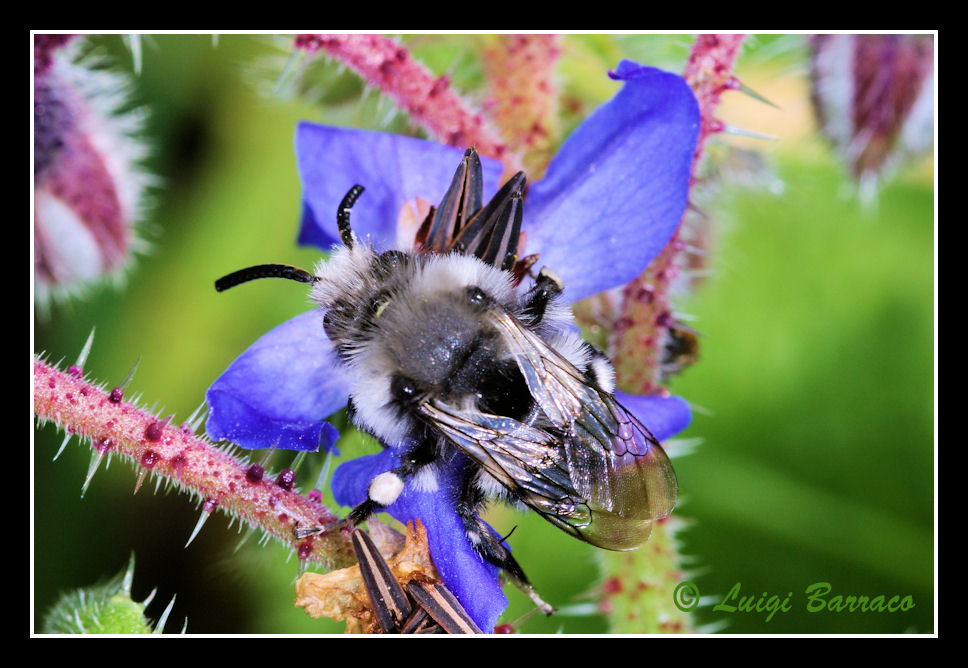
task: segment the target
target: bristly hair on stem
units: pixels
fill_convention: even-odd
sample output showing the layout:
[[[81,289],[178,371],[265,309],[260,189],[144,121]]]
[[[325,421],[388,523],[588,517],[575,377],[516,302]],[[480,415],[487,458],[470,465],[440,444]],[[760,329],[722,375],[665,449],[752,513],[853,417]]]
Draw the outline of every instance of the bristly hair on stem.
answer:
[[[650,394],[661,390],[663,354],[669,331],[675,322],[670,296],[671,287],[681,271],[683,250],[687,247],[681,236],[681,225],[662,252],[641,275],[623,289],[621,315],[615,323],[611,338],[619,384],[635,392]],[[699,101],[700,119],[700,132],[693,161],[690,194],[691,200],[706,141],[723,129],[716,116],[722,94],[737,89],[737,79],[733,72],[733,66],[746,35],[699,35],[693,46],[683,75]]]
[[[337,525],[337,517],[317,500],[301,495],[284,475],[278,480],[264,471],[261,466],[240,460],[225,450],[196,435],[188,425],[174,426],[128,401],[115,400],[112,393],[85,380],[80,370],[63,372],[39,359],[34,359],[33,394],[34,412],[42,423],[50,422],[88,442],[93,452],[91,477],[103,456],[116,454],[131,462],[139,471],[139,483],[148,473],[169,480],[201,501],[203,515],[219,508],[276,538],[296,552],[301,563],[314,562],[328,568],[338,568],[354,562],[352,546],[347,533],[336,531],[297,539],[294,531],[298,526]]]
[[[682,575],[676,569],[680,554],[675,541],[675,529],[682,524],[674,519],[657,523],[651,541],[656,554],[644,555],[613,553],[599,555],[603,581],[601,609],[610,619],[613,632],[624,632],[641,628],[644,620],[655,624],[654,632],[673,633],[692,632],[693,623],[689,615],[671,605],[674,587]],[[680,227],[660,254],[640,276],[623,289],[622,313],[612,333],[618,384],[644,394],[660,391],[663,343],[675,321],[672,312],[670,289],[673,281],[678,275],[685,245],[681,238],[681,221]],[[699,35],[693,45],[684,75],[699,103],[701,125],[692,167],[690,199],[706,140],[721,129],[722,124],[715,118],[721,95],[737,88],[733,65],[745,38],[745,35]],[[643,585],[651,593],[648,617],[629,626],[629,610],[643,611],[643,601],[635,599]]]
[[[462,148],[474,145],[481,154],[501,160],[505,165],[507,174],[513,174],[521,169],[520,159],[489,125],[483,115],[470,107],[453,89],[447,76],[436,76],[397,41],[376,35],[300,34],[294,39],[294,48],[312,54],[321,52],[351,68],[370,84],[386,95],[431,135],[443,143]]]

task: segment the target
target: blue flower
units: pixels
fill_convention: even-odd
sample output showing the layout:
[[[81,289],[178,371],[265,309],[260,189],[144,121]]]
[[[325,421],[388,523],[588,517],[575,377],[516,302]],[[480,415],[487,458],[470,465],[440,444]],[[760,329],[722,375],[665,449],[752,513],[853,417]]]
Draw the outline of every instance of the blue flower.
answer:
[[[550,163],[545,178],[528,186],[522,227],[526,241],[525,254],[540,253],[539,265],[553,270],[565,284],[564,298],[570,303],[630,281],[664,248],[677,226],[687,202],[690,171],[699,128],[699,110],[693,94],[681,77],[623,60],[610,75],[625,85],[573,132]],[[264,335],[218,378],[206,394],[210,412],[207,428],[210,438],[230,440],[246,448],[329,449],[339,435],[324,419],[347,404],[346,381],[323,332],[321,312],[314,311],[296,317]],[[296,132],[296,154],[304,190],[303,219],[298,241],[325,249],[338,242],[335,212],[345,192],[357,182],[367,189],[352,211],[354,233],[377,247],[394,247],[403,208],[419,198],[436,203],[442,197],[462,156],[462,150],[410,137],[301,123]],[[497,569],[481,560],[467,539],[454,506],[468,462],[459,454],[442,466],[437,491],[422,491],[410,485],[386,511],[402,522],[419,517],[427,528],[431,554],[444,580],[482,629],[490,630],[507,603],[497,579]],[[350,507],[366,499],[367,484],[378,474],[396,467],[406,444],[387,444],[387,450],[342,464],[332,481],[336,501]],[[618,398],[662,440],[684,429],[692,418],[687,403],[676,397],[641,397],[617,393]],[[496,191],[503,168],[499,162],[482,157],[486,199]]]

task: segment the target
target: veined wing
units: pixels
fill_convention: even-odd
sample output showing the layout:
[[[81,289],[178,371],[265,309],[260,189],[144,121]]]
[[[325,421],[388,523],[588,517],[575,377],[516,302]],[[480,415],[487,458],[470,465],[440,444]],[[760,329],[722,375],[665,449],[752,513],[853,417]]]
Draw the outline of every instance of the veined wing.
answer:
[[[632,549],[648,539],[654,521],[668,515],[675,503],[676,485],[674,471],[660,446],[651,447],[647,453],[617,455],[602,448],[593,440],[560,439],[549,433],[506,417],[470,411],[460,411],[438,402],[421,406],[421,411],[435,427],[523,502],[564,531],[596,546],[616,550]]]
[[[647,540],[653,522],[670,514],[677,500],[677,482],[671,463],[652,433],[611,395],[592,385],[578,369],[537,335],[498,306],[488,312],[513,355],[533,398],[551,423],[564,434],[560,447],[572,488],[588,507],[594,520],[589,526],[581,529],[581,537],[591,543],[613,549],[629,549]]]
[[[507,417],[474,411],[462,411],[438,401],[421,405],[420,411],[444,435],[518,498],[556,524],[570,533],[581,536],[572,526],[579,527],[587,526],[591,521],[591,514],[583,499],[572,484],[567,462],[559,440],[552,434]]]

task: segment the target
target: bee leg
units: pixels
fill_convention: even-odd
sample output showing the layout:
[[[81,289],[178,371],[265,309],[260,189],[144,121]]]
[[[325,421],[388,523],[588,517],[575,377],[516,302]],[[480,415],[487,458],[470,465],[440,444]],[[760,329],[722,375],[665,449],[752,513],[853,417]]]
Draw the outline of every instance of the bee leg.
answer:
[[[315,525],[311,526],[298,526],[293,528],[293,534],[298,541],[311,535],[323,535],[337,532],[346,529],[354,529],[360,524],[366,521],[374,512],[378,512],[381,506],[368,497],[366,500],[354,507],[346,517],[339,521],[326,526]]]
[[[423,464],[412,457],[407,457],[403,465],[375,476],[370,482],[367,491],[367,498],[355,506],[345,518],[325,528],[320,526],[306,527],[297,527],[292,531],[298,540],[314,534],[330,533],[346,529],[354,529],[369,518],[373,514],[392,504],[402,492],[407,479],[419,470]]]
[[[484,522],[465,506],[459,504],[468,537],[480,555],[487,561],[502,569],[516,587],[529,596],[538,608],[545,614],[550,616],[555,610],[539,596],[520,566],[509,550]]]
[[[354,507],[351,511],[340,523],[341,527],[347,527],[354,528],[368,519],[372,514],[378,510],[381,506],[368,497],[366,500]]]
[[[421,441],[419,445],[402,457],[402,464],[396,468],[377,475],[369,483],[366,500],[354,507],[340,525],[344,526],[355,527],[365,521],[373,514],[394,503],[402,492],[408,479],[419,472],[422,467],[431,462],[434,456],[434,451],[429,441]]]
[[[354,528],[366,520],[373,514],[392,504],[402,492],[407,478],[414,473],[414,467],[408,464],[380,474],[372,479],[367,490],[367,499],[353,508],[341,524]]]
[[[560,279],[545,267],[541,269],[534,285],[525,296],[524,313],[531,326],[536,326],[543,320],[548,304],[558,297],[564,289],[564,285]]]

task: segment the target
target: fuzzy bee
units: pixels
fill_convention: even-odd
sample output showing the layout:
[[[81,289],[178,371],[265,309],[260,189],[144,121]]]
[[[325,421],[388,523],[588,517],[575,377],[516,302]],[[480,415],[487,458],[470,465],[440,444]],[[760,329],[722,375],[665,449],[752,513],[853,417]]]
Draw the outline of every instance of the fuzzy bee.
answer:
[[[262,265],[237,271],[215,282],[219,292],[255,278],[280,277],[311,284],[311,297],[324,312],[323,329],[349,373],[349,410],[354,423],[386,447],[407,444],[399,468],[377,475],[369,484],[367,498],[351,511],[345,522],[354,527],[397,499],[408,483],[434,490],[440,470],[459,452],[471,463],[457,506],[467,536],[483,559],[501,568],[547,612],[515,558],[477,514],[491,498],[527,506],[564,531],[588,543],[611,550],[631,550],[648,539],[654,522],[669,515],[677,500],[677,482],[671,463],[651,432],[615,399],[614,371],[606,356],[578,336],[569,309],[560,298],[564,285],[545,267],[526,289],[519,286],[535,257],[517,260],[525,176],[518,172],[487,204],[483,204],[481,163],[474,149],[468,149],[442,202],[423,220],[413,252],[375,250],[353,236],[349,212],[364,188],[355,185],[341,202],[337,215],[341,244],[313,273],[285,265]]]

